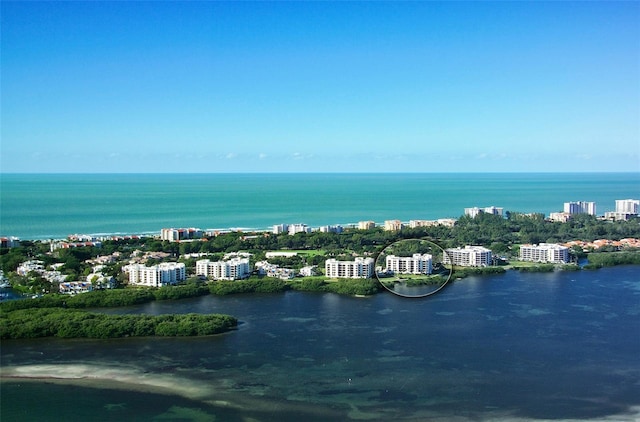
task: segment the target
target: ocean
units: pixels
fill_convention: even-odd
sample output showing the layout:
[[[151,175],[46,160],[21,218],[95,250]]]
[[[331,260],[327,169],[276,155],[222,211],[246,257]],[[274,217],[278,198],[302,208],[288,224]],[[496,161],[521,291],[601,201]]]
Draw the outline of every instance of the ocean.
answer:
[[[529,273],[510,271],[502,275],[466,278],[451,283],[437,295],[421,299],[405,299],[386,292],[365,299],[332,294],[292,292],[218,297],[211,296],[106,310],[113,313],[228,313],[240,318],[239,329],[228,334],[199,338],[135,338],[112,340],[84,340],[42,339],[3,341],[1,357],[2,376],[49,376],[36,382],[18,378],[1,381],[0,418],[3,422],[58,421],[278,421],[551,421],[637,421],[640,416],[640,285],[638,266],[623,266],[592,271]]]
[[[203,229],[226,229],[263,230],[282,223],[304,223],[314,227],[333,224],[352,224],[366,219],[380,223],[389,219],[409,220],[418,219],[457,218],[469,207],[498,206],[507,211],[548,213],[562,210],[564,201],[596,201],[598,214],[615,210],[615,199],[640,198],[640,173],[631,173],[511,173],[329,174],[6,174],[0,175],[0,235],[31,239],[63,238],[71,234],[159,234],[161,227],[197,227]]]

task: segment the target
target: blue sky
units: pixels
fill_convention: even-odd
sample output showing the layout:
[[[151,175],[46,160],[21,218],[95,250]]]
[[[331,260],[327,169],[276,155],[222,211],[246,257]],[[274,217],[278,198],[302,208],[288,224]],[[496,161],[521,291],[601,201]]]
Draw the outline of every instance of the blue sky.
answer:
[[[640,171],[640,3],[636,2],[260,2],[1,2],[1,172],[397,172]]]

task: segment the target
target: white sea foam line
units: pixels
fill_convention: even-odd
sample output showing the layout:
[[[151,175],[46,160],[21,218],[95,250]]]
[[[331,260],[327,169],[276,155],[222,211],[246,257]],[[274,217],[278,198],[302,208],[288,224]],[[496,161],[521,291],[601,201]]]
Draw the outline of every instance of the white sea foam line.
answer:
[[[174,375],[148,374],[128,368],[104,366],[96,366],[84,364],[37,364],[2,368],[2,378],[50,379],[71,381],[78,380],[103,380],[114,381],[126,384],[149,387],[155,389],[160,389],[194,399],[210,399],[213,394],[211,387],[193,380],[185,379]]]

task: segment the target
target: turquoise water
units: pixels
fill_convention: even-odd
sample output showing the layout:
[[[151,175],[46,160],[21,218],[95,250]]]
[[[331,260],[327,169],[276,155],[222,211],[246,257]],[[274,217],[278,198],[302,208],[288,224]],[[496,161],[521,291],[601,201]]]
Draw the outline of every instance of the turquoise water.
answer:
[[[275,224],[301,222],[312,226],[355,223],[361,220],[383,221],[389,219],[411,220],[459,217],[466,207],[495,205],[510,211],[548,213],[562,210],[564,201],[596,201],[599,215],[614,209],[616,199],[640,198],[640,173],[570,174],[501,174],[122,174],[2,174],[0,180],[0,235],[32,239],[61,238],[73,233],[99,234],[126,233],[157,233],[164,227],[235,228],[265,229]]]
[[[51,339],[3,341],[1,358],[2,376],[23,372],[85,378],[75,386],[16,380],[2,383],[0,419],[4,422],[95,420],[132,421],[170,420],[201,421],[438,421],[637,420],[640,415],[640,281],[638,266],[623,266],[601,270],[536,274],[512,272],[492,277],[471,277],[452,283],[435,296],[423,299],[404,299],[386,292],[369,298],[294,292],[274,294],[200,298],[152,303],[109,312],[159,314],[163,313],[222,312],[236,315],[241,321],[238,331],[205,338],[90,340]],[[161,386],[163,391],[146,391],[147,386]]]

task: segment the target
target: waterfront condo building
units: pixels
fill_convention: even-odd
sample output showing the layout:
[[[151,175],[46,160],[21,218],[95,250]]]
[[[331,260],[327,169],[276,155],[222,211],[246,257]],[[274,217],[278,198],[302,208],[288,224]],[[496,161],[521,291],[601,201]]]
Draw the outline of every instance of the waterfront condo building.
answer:
[[[403,257],[392,255],[386,256],[386,271],[396,274],[431,274],[432,270],[432,255],[428,254],[421,254],[417,253],[409,257]]]
[[[305,224],[299,223],[297,224],[293,224],[288,226],[288,234],[290,235],[294,235],[298,233],[309,233],[313,230]]]
[[[537,245],[520,245],[520,260],[525,261],[548,263],[567,263],[569,260],[568,248],[564,246],[556,244],[541,243]]]
[[[568,202],[564,203],[564,207],[563,211],[572,215],[581,214],[596,215],[596,202],[591,202],[580,201],[576,202]]]
[[[122,268],[129,273],[129,284],[134,285],[152,287],[160,287],[171,284],[175,284],[186,279],[186,271],[184,263],[178,263],[173,262],[169,263],[161,263],[154,266],[148,267],[143,264],[132,264]]]
[[[288,224],[277,224],[279,225],[274,225],[272,231],[273,234],[279,234],[283,233],[288,232]]]
[[[640,200],[634,199],[627,199],[623,200],[615,200],[616,208],[616,213],[624,213],[633,215],[637,215],[640,207]]]
[[[477,207],[467,208],[464,209],[464,214],[469,217],[474,218],[480,214],[490,214],[503,216],[503,208],[492,206],[488,206],[490,207],[480,208]]]
[[[328,259],[325,263],[325,275],[330,278],[371,278],[374,273],[374,258],[368,258],[358,257],[353,261],[339,261],[335,259]]]
[[[161,231],[161,240],[168,241],[172,242],[177,241],[200,238],[203,234],[203,231],[201,229],[193,228],[162,228]]]
[[[321,226],[319,227],[319,231],[323,233],[342,233],[344,230],[343,226],[339,225],[329,225],[327,226]]]
[[[571,214],[566,212],[552,212],[551,214],[550,212],[549,220],[555,222],[561,222],[565,223],[569,221],[571,218]]]
[[[358,229],[363,230],[368,230],[372,229],[376,227],[376,225],[374,221],[361,221],[359,222],[358,223]]]
[[[400,231],[403,227],[403,223],[399,220],[386,220],[384,223],[384,230],[387,231]]]
[[[492,254],[491,250],[481,246],[472,246],[468,245],[463,248],[452,248],[446,249],[443,255],[443,264],[450,264],[458,266],[473,267],[483,267],[491,265],[492,261]]]
[[[224,261],[212,261],[208,259],[200,260],[196,261],[196,275],[205,276],[210,279],[217,280],[236,280],[245,278],[250,275],[249,262],[249,258],[243,258],[237,257]]]

